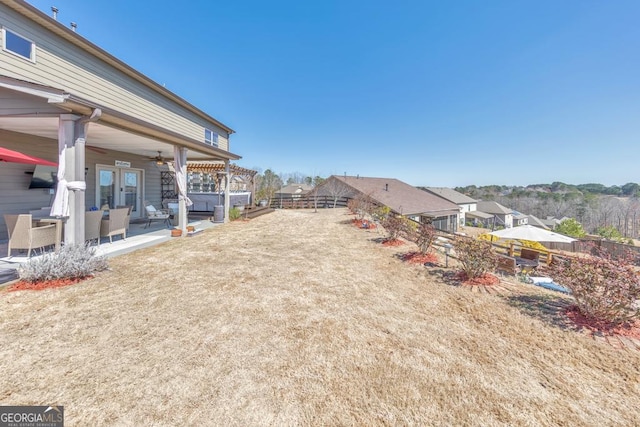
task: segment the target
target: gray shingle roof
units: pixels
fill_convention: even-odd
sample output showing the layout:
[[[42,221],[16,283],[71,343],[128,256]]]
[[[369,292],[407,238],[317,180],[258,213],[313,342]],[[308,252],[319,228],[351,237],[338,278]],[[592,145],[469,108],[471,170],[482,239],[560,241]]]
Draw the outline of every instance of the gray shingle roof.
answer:
[[[528,221],[529,225],[530,225],[545,229],[549,229],[549,227],[541,220],[533,215],[529,215]]]
[[[381,178],[342,176],[334,175],[328,179],[336,179],[352,188],[363,195],[367,195],[381,204],[387,206],[396,212],[406,215],[418,215],[420,214],[432,216],[454,215],[459,213],[459,206],[449,201],[430,193],[426,192],[394,178]]]
[[[507,208],[500,204],[494,201],[481,201],[477,203],[477,210],[487,213],[494,214],[504,215],[512,213],[512,210]]]
[[[476,203],[477,201],[461,193],[449,188],[439,187],[425,187],[425,190],[437,195],[459,205],[462,204],[467,204]]]
[[[276,194],[291,195],[297,194],[302,195],[306,194],[314,188],[310,185],[306,184],[288,184],[280,189]]]

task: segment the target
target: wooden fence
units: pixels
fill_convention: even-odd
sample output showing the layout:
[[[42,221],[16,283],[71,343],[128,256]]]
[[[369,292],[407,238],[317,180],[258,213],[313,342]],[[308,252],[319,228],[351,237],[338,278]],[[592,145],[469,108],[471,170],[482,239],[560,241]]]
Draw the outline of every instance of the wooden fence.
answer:
[[[317,198],[311,197],[281,198],[275,198],[271,200],[270,207],[276,209],[280,208],[285,209],[312,209],[317,206],[317,208],[334,208],[334,198],[330,196],[318,196]],[[335,208],[341,208],[346,207],[350,198],[346,197],[340,197],[335,200]]]

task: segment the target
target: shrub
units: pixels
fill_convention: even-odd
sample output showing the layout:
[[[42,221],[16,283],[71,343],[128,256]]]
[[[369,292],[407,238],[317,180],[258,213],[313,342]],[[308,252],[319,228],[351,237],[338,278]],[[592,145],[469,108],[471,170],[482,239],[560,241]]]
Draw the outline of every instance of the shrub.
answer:
[[[571,237],[578,238],[585,237],[586,233],[581,224],[576,220],[572,218],[568,218],[564,220],[554,228],[554,231]]]
[[[353,198],[348,200],[347,205],[351,212],[355,214],[357,219],[361,220],[365,218],[367,215],[371,215],[375,205],[373,201],[370,197],[366,195],[359,194]]]
[[[467,279],[471,279],[478,278],[495,269],[497,264],[497,257],[490,242],[459,236],[455,236],[453,244],[458,260],[462,266],[462,269],[466,275]]]
[[[415,233],[415,242],[419,249],[421,254],[425,255],[431,247],[436,236],[436,232],[434,227],[429,223],[420,223],[417,227]]]
[[[239,219],[241,217],[241,213],[240,210],[234,207],[229,210],[229,219],[232,221]]]
[[[109,267],[105,256],[95,256],[95,248],[83,245],[65,245],[57,252],[43,255],[42,257],[32,259],[21,266],[19,272],[21,280],[31,283],[60,279],[74,279],[87,277],[98,271],[103,271]]]
[[[385,206],[381,206],[381,207],[374,208],[371,213],[371,215],[373,219],[381,222],[386,218],[389,216],[391,211],[389,207]]]
[[[640,277],[632,265],[630,257],[623,257],[615,259],[608,253],[602,249],[594,247],[595,256],[575,258],[568,260],[561,260],[555,259],[550,268],[551,273],[558,282],[570,289],[576,301],[577,307],[584,316],[597,322],[604,322],[612,326],[619,325],[632,322],[640,317],[640,307],[636,301],[640,298]]]
[[[391,241],[396,240],[402,235],[409,233],[409,226],[408,221],[405,217],[398,215],[390,214],[382,220],[382,226],[384,227],[388,234],[387,240]]]

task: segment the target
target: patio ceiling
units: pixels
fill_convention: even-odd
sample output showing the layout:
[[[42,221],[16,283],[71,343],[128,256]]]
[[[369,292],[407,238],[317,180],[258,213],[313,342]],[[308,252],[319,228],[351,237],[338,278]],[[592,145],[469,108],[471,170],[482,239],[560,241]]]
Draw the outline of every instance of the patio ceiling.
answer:
[[[119,151],[139,155],[145,157],[155,157],[160,150],[165,158],[173,157],[173,148],[172,144],[99,123],[89,123],[87,138],[87,146],[101,149]],[[58,116],[44,117],[0,117],[0,129],[52,139],[56,144],[58,137]],[[198,152],[192,149],[188,149],[188,160],[213,160],[211,154]]]
[[[101,112],[99,120],[88,125],[87,146],[101,149],[118,151],[148,157],[156,157],[159,150],[164,157],[173,157],[173,146],[187,147],[188,160],[238,160],[240,156],[218,148],[206,145],[203,141],[199,141],[166,128],[144,121],[140,119],[78,97],[59,89],[7,77],[0,76],[0,129],[31,135],[35,135],[51,139],[57,142],[59,119],[60,114],[73,114],[81,116],[89,116],[98,108]]]

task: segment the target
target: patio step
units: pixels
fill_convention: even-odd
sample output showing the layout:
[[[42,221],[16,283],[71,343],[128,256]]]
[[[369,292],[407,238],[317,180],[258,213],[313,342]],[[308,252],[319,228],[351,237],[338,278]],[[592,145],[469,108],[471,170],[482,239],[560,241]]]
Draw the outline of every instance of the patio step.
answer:
[[[249,207],[245,207],[244,211],[242,213],[242,217],[248,219],[256,218],[256,217],[273,212],[274,212],[274,209],[264,206],[253,206]]]

